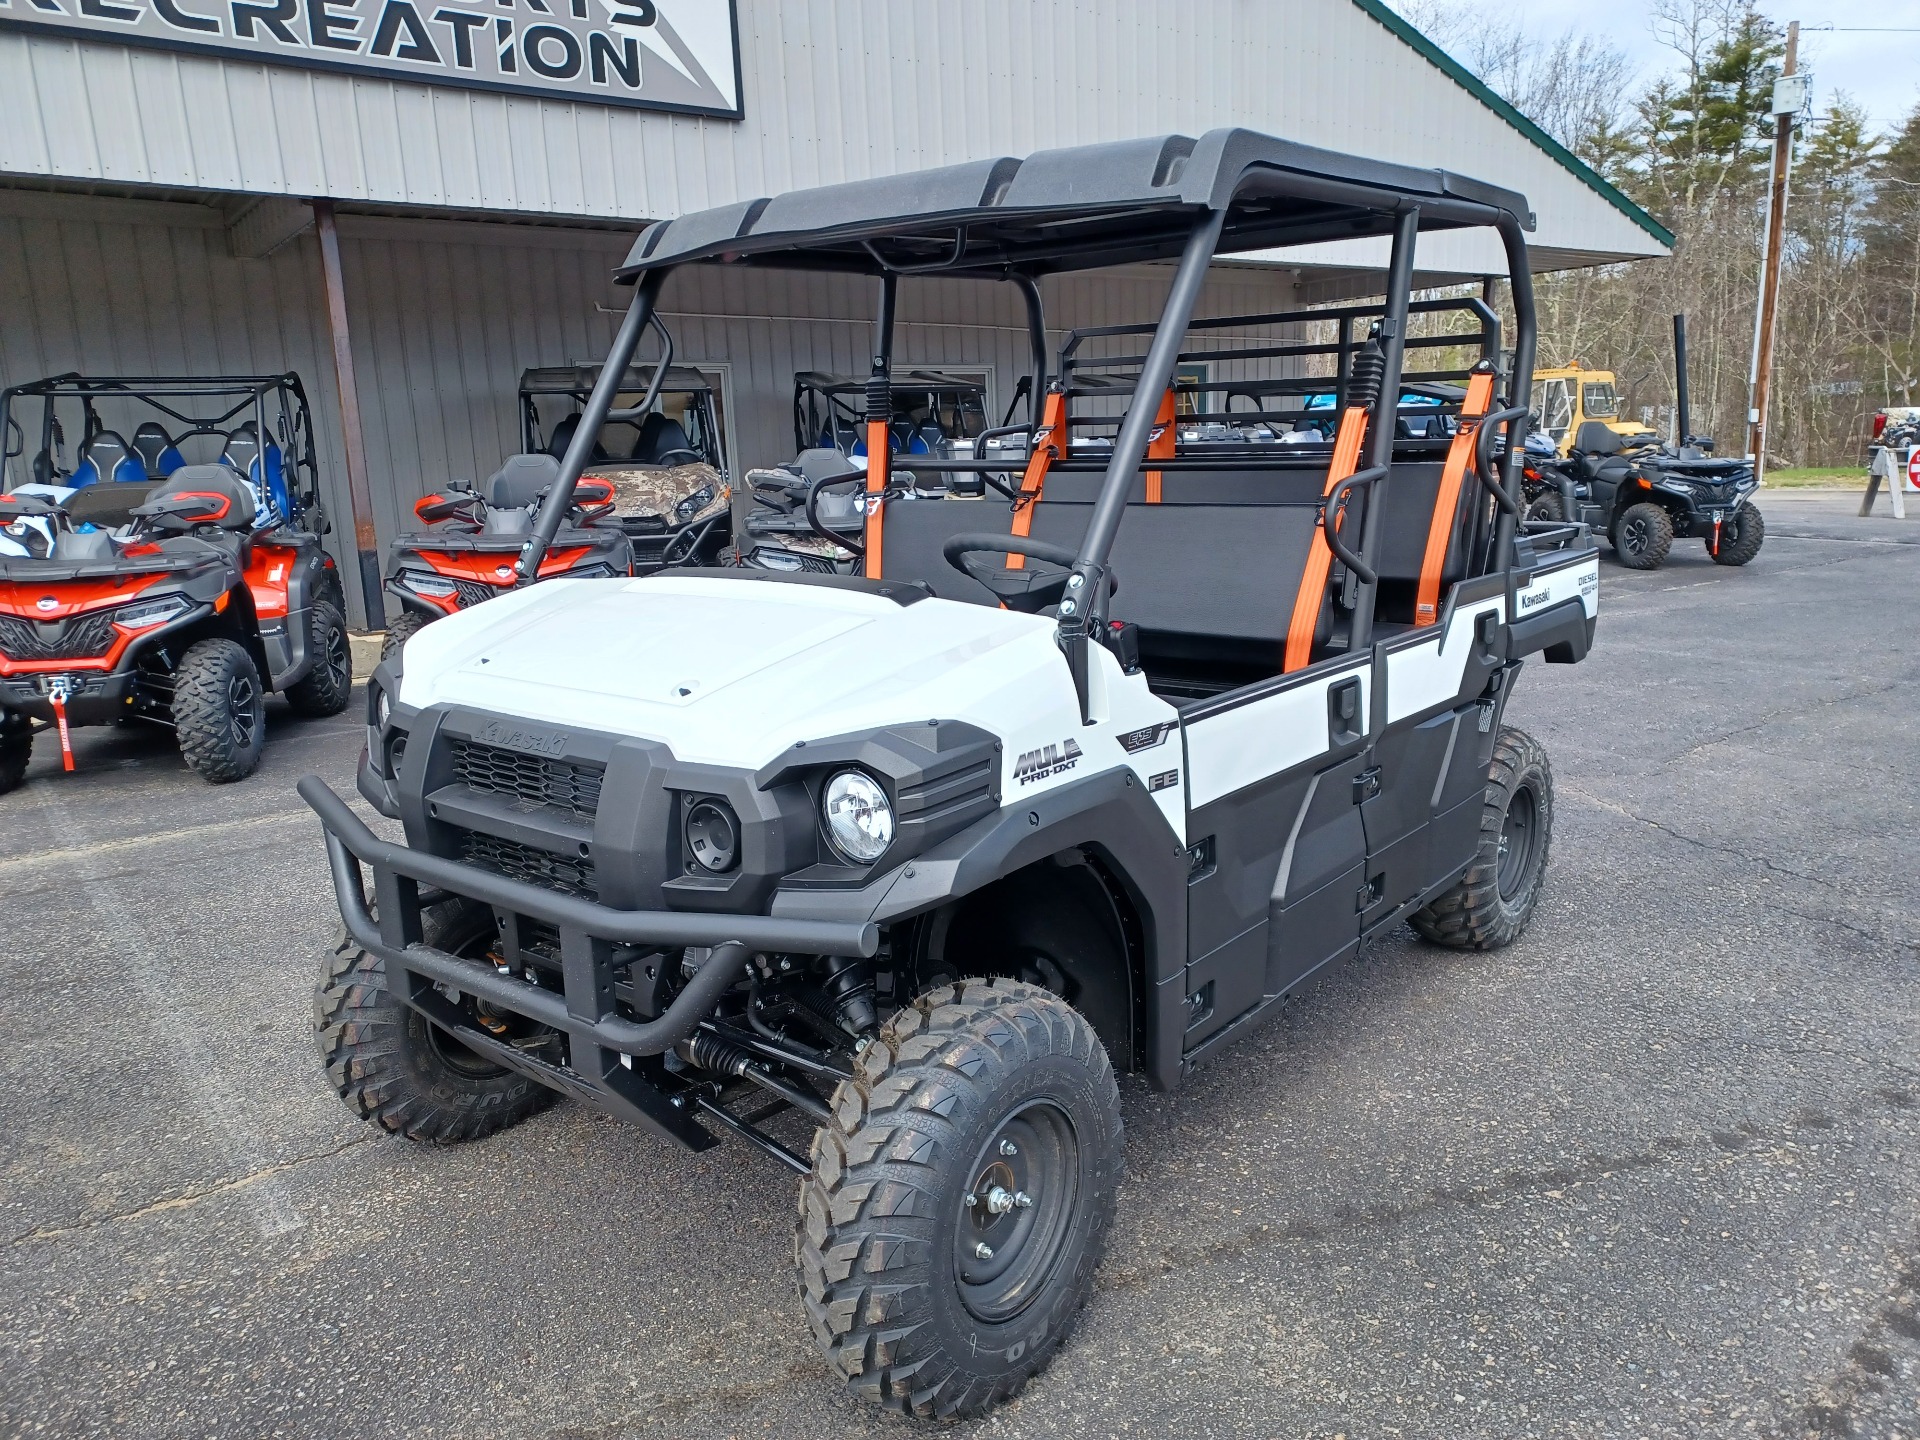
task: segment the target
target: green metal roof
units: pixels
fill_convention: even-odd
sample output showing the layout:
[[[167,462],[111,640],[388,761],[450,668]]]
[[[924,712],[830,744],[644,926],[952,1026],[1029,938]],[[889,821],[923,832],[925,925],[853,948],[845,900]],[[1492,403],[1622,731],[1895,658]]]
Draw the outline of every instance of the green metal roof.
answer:
[[[1663,245],[1673,247],[1676,237],[1653,217],[1443,50],[1382,0],[1352,0],[1363,10],[1549,155]]]

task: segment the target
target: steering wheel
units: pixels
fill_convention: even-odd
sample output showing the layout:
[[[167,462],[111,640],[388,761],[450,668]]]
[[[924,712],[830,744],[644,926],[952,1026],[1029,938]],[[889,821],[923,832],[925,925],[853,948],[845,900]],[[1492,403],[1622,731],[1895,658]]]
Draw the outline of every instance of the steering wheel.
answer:
[[[1069,573],[1077,558],[1073,549],[1028,537],[982,533],[961,533],[948,538],[941,549],[944,557],[954,568],[984,587],[1011,609],[1032,614],[1061,600],[1066,590]],[[1012,569],[987,561],[986,555],[1005,556],[1011,552],[1059,568],[1043,571],[1028,568]],[[1110,570],[1107,577],[1110,592],[1118,592],[1118,580]]]
[[[694,450],[686,447],[674,447],[659,453],[651,463],[664,466],[704,463],[704,457]],[[674,459],[678,457],[687,457],[683,459]]]

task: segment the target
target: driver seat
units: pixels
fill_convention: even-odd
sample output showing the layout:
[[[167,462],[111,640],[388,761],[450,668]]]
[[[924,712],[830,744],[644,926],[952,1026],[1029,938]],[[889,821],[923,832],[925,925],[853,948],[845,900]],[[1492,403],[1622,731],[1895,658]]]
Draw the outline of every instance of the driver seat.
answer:
[[[132,483],[143,482],[147,479],[145,467],[118,433],[102,429],[85,444],[80,462],[68,483],[76,489],[104,481]]]
[[[653,412],[646,416],[641,425],[631,458],[635,463],[650,464],[667,464],[665,457],[676,452],[694,453],[686,431],[680,422],[660,412]],[[684,455],[673,464],[690,463]]]
[[[511,456],[483,485],[480,492],[484,503],[492,509],[523,509],[535,504],[557,479],[560,472],[560,462],[550,454],[532,453]]]

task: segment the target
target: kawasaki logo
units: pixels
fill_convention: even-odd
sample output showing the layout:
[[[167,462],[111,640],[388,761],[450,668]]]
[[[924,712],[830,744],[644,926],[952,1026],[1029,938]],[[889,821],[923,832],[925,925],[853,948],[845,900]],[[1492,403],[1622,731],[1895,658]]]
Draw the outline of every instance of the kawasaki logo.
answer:
[[[491,721],[473,737],[480,743],[547,756],[557,756],[565,750],[568,737],[562,732],[519,729],[504,721]]]
[[[1547,602],[1551,597],[1550,592],[1540,592],[1538,593],[1522,593],[1519,597],[1519,605],[1522,610],[1526,610]]]
[[[1067,771],[1075,767],[1082,753],[1081,747],[1071,737],[1057,745],[1051,744],[1020,754],[1014,768],[1014,778],[1023,786]]]

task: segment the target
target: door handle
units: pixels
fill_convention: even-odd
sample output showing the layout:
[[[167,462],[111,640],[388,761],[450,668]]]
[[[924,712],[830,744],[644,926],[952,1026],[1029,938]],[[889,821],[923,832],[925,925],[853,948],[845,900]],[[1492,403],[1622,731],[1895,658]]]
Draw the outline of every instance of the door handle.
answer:
[[[1366,729],[1360,712],[1361,688],[1359,677],[1353,676],[1335,683],[1328,689],[1328,727],[1330,744],[1336,747],[1361,739]]]

